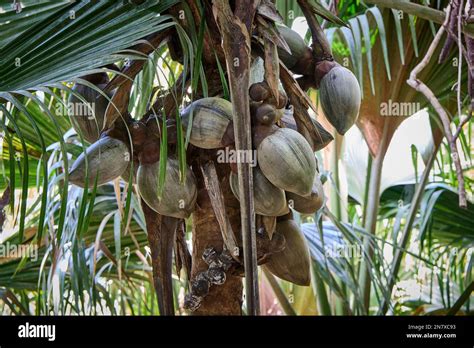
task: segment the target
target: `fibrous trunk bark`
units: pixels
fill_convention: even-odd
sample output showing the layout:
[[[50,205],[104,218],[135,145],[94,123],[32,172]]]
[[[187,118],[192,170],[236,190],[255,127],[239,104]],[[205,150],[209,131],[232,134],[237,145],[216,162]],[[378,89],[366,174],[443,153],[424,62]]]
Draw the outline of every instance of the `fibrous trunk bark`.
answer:
[[[209,267],[202,258],[203,253],[206,248],[212,247],[219,252],[223,250],[224,243],[220,227],[215,215],[207,190],[205,186],[204,179],[199,165],[195,163],[192,168],[197,180],[198,194],[196,209],[193,215],[193,233],[192,240],[193,242],[191,279],[195,277],[197,273],[204,271]],[[242,297],[242,278],[227,272],[225,284],[219,286],[213,285],[203,300],[200,307],[192,314],[196,315],[241,315]],[[215,163],[216,169],[220,183],[220,186],[224,196],[226,211],[232,226],[233,231],[240,232],[240,216],[239,203],[233,195],[230,188],[229,181],[230,169],[228,164],[223,164]]]

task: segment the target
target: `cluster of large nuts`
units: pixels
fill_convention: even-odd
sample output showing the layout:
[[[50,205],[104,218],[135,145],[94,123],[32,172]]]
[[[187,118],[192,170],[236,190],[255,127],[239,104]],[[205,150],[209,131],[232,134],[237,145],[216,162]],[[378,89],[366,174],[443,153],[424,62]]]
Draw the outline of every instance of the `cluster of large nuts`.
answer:
[[[125,180],[132,179],[145,203],[154,210],[163,215],[179,218],[187,218],[193,212],[197,195],[196,180],[191,169],[187,168],[184,182],[180,181],[178,160],[172,156],[167,157],[165,179],[159,196],[160,161],[159,156],[159,127],[157,118],[145,121],[132,121],[128,126],[131,136],[131,141],[126,141],[119,127],[110,131],[102,132],[100,136],[88,136],[86,140],[94,142],[75,160],[69,175],[71,182],[84,187],[87,171],[89,174],[88,187],[104,184],[120,176]],[[268,85],[263,81],[250,86],[251,99],[252,129],[258,165],[254,169],[254,192],[256,213],[263,216],[275,217],[287,215],[291,208],[306,214],[314,213],[323,205],[323,191],[316,168],[316,162],[312,148],[304,137],[294,129],[277,127],[278,111],[287,105],[287,97],[282,92],[279,99],[273,98]],[[187,106],[181,113],[182,124],[185,132],[190,132],[189,142],[194,146],[205,149],[217,149],[232,145],[232,104],[223,98],[212,97],[197,100]],[[187,306],[191,309],[197,305],[210,285],[216,285],[225,280],[225,267],[221,270],[211,265],[205,274],[197,276],[193,280],[192,290],[187,299]],[[230,163],[232,170],[229,180],[232,191],[238,199],[238,191],[236,166]],[[292,245],[293,238],[287,237],[282,223],[278,223],[276,233],[284,237],[293,249],[300,248],[299,244]],[[284,271],[279,271],[280,263],[270,260],[269,270],[286,279],[290,279]],[[87,122],[75,122],[74,127],[78,132],[87,133],[90,126]],[[309,253],[297,252],[291,256],[307,258]],[[301,284],[306,282],[304,277],[295,276],[294,281]],[[293,263],[302,271],[301,264],[309,264],[307,260]],[[286,258],[286,254],[282,252],[282,260]],[[281,261],[290,266],[291,262]],[[87,119],[89,123],[96,120]],[[129,170],[133,167],[133,173]]]
[[[91,145],[77,158],[70,169],[69,180],[74,184],[81,187],[90,187],[99,186],[120,177],[137,185],[140,195],[149,207],[163,215],[179,218],[186,218],[193,212],[197,196],[196,181],[192,172],[188,167],[184,180],[180,181],[178,160],[171,156],[167,158],[165,170],[165,179],[160,192],[158,192],[160,172],[160,132],[161,120],[154,116],[146,120],[135,121],[130,118],[115,121],[114,125],[109,129],[104,129],[106,112],[109,102],[100,91],[89,86],[81,85],[75,85],[69,100],[75,106],[70,118],[74,129]],[[109,81],[106,73],[99,73],[82,78],[93,84],[99,89],[103,89]],[[166,127],[172,129],[176,125],[172,122],[167,122]],[[172,136],[169,142],[173,143]]]
[[[291,102],[281,84],[276,92],[264,78],[263,60],[256,58],[252,67],[250,88],[253,150],[256,155],[257,163],[253,170],[255,212],[260,216],[278,219],[273,233],[286,240],[286,247],[268,259],[267,269],[279,277],[306,286],[309,282],[309,253],[298,226],[291,218],[290,208],[304,214],[313,214],[323,206],[324,196],[314,152],[320,149],[319,145],[308,140],[308,136],[299,132],[293,127],[285,127],[286,111],[291,108]],[[153,210],[163,215],[178,218],[187,218],[194,211],[197,197],[196,179],[191,168],[187,168],[184,180],[180,176],[180,167],[176,156],[170,155],[166,160],[166,166],[161,165],[160,144],[163,127],[170,130],[169,147],[176,143],[176,124],[169,120],[165,123],[157,116],[138,121],[132,119],[116,121],[111,129],[104,129],[106,122],[105,115],[109,100],[93,88],[77,85],[70,101],[76,103],[94,103],[94,118],[78,113],[71,115],[73,127],[92,145],[76,159],[70,171],[69,178],[74,184],[84,187],[104,184],[119,177],[136,185],[143,201]],[[181,123],[191,145],[207,150],[228,148],[234,151],[233,124],[233,109],[230,101],[217,97],[208,97],[191,102],[181,113]],[[360,105],[360,88],[352,72],[332,62],[319,83],[321,105],[326,117],[339,133],[344,134],[356,121]],[[187,307],[195,309],[212,284],[218,285],[224,281],[227,264],[223,262],[216,266],[216,261],[207,256],[209,269],[193,279],[191,292],[187,297]],[[298,67],[312,52],[297,34],[285,27],[279,26],[279,30],[291,49],[292,55],[280,52],[280,59],[290,67]],[[235,196],[239,199],[237,167],[235,163],[228,163],[231,169],[230,186]],[[85,77],[102,90],[109,80],[106,73]],[[323,130],[321,144],[326,144],[331,135]],[[164,182],[160,183],[160,170],[165,170]]]
[[[312,75],[312,80],[317,75],[316,87],[318,87],[321,106],[326,117],[329,121],[341,135],[345,134],[349,128],[353,126],[358,117],[361,103],[361,93],[359,83],[353,73],[348,69],[333,61],[322,61],[314,67],[309,63],[314,63],[311,50],[297,33],[282,24],[277,24],[278,31],[287,44],[291,51],[291,55],[286,52],[282,49],[278,50],[279,57],[286,66],[294,71],[303,75]],[[307,69],[315,69],[316,71],[309,70]]]

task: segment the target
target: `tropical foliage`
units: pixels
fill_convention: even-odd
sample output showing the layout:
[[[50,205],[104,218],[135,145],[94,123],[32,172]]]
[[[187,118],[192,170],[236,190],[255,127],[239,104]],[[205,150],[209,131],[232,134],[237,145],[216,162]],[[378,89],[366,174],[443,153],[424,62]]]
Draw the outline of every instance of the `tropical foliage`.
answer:
[[[206,47],[212,29],[205,21],[194,23],[196,9],[207,12],[210,1],[183,2],[176,0],[146,1],[75,1],[25,0],[20,2],[0,1],[0,107],[1,133],[0,218],[0,309],[3,314],[111,314],[154,315],[159,313],[152,272],[152,257],[143,209],[136,188],[123,178],[85,190],[68,182],[69,167],[88,145],[71,127],[67,103],[74,84],[89,84],[82,76],[105,70],[111,78],[128,78],[124,71],[135,62],[143,62],[139,73],[133,76],[128,111],[136,121],[159,104],[164,95],[172,95],[172,112],[164,117],[180,123],[179,108],[217,89],[230,100],[228,73],[218,47]],[[262,314],[332,315],[391,314],[403,315],[472,313],[474,226],[472,142],[472,120],[464,124],[457,143],[468,200],[467,208],[458,207],[459,183],[451,148],[443,135],[439,116],[426,97],[406,84],[411,72],[425,56],[440,26],[438,19],[450,1],[410,1],[420,5],[411,12],[387,6],[385,1],[311,0],[312,7],[332,47],[336,61],[354,71],[364,94],[358,123],[342,138],[324,118],[321,110],[312,116],[334,135],[334,141],[317,155],[326,195],[325,207],[313,216],[293,212],[308,242],[312,260],[311,287],[298,286],[275,277],[266,270],[259,269],[260,306]],[[443,63],[437,64],[441,45],[418,78],[428,85],[450,116],[454,129],[471,112],[467,62],[458,59],[459,51],[454,48]],[[285,23],[311,44],[311,33],[297,1],[277,0],[275,4]],[[173,285],[176,312],[184,315],[183,302],[190,285],[185,266],[176,260]],[[383,103],[406,104],[415,108],[410,114],[385,117],[381,113]],[[176,34],[173,45],[151,43],[152,36],[170,31]],[[189,133],[179,135],[177,151],[181,166],[185,160]],[[192,217],[186,221],[185,241],[192,250]],[[210,76],[205,69],[210,57],[216,61],[215,76]],[[314,106],[320,106],[318,91],[310,88],[308,94]],[[114,62],[122,71],[103,68]],[[175,46],[179,46],[182,60],[176,60]],[[393,267],[399,257],[400,267]]]

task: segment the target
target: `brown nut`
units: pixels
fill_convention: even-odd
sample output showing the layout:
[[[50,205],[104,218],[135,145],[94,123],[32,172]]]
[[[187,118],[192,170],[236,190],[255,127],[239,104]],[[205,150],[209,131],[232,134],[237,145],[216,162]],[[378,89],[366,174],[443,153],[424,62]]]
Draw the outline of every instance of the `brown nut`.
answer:
[[[258,124],[266,125],[270,125],[274,123],[276,119],[276,110],[274,106],[270,104],[265,103],[260,106],[257,109],[255,113],[255,119]]]
[[[134,146],[138,146],[142,145],[145,141],[147,137],[147,134],[145,125],[141,122],[134,122],[131,124],[130,131],[131,135],[133,144]]]
[[[251,99],[255,101],[261,101],[265,100],[270,97],[270,92],[268,88],[268,85],[264,82],[259,82],[261,83],[256,83],[250,86],[249,93]]]
[[[157,162],[159,159],[160,147],[158,142],[150,140],[145,143],[142,148],[139,154],[139,158],[140,164],[151,164]]]

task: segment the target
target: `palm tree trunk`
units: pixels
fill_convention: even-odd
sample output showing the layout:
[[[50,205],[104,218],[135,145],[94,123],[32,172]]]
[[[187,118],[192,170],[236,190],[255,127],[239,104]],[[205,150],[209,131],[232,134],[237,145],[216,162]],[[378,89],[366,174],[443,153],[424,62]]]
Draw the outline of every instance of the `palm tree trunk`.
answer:
[[[208,193],[206,189],[202,173],[198,165],[192,167],[197,180],[198,190],[197,207],[193,215],[193,234],[192,238],[193,244],[191,278],[194,278],[196,274],[207,269],[208,265],[204,261],[202,257],[204,250],[209,247],[213,247],[218,252],[222,251],[224,243],[219,224],[214,213]],[[225,284],[218,286],[211,286],[208,295],[204,297],[201,306],[192,314],[199,315],[241,315],[243,285],[241,277],[227,272]],[[224,196],[225,206],[233,231],[237,232],[240,231],[240,214],[239,203],[231,192],[228,178],[230,173],[229,165],[216,163],[216,170],[220,182],[220,186]]]
[[[383,162],[390,142],[387,135],[389,126],[389,122],[385,122],[383,134],[379,145],[379,149],[372,162],[371,167],[369,189],[368,187],[367,203],[365,215],[365,230],[371,235],[376,235],[376,230],[379,204],[380,188],[383,165]],[[370,272],[371,262],[373,258],[373,245],[374,241],[371,236],[367,236],[364,241],[364,250],[366,257],[362,260],[360,269],[359,270],[359,283],[361,287],[361,291],[363,298],[365,315],[369,314],[371,291],[371,283]]]

